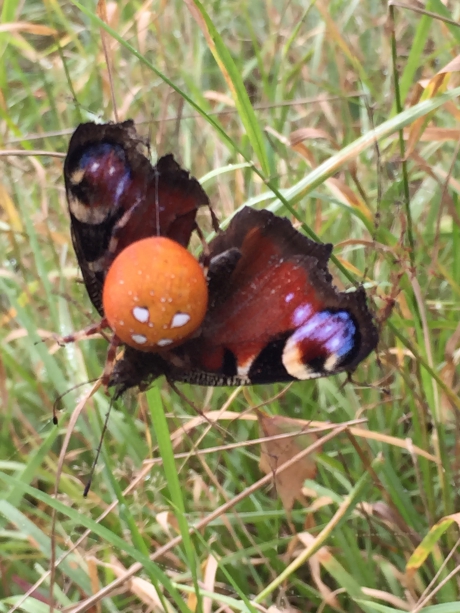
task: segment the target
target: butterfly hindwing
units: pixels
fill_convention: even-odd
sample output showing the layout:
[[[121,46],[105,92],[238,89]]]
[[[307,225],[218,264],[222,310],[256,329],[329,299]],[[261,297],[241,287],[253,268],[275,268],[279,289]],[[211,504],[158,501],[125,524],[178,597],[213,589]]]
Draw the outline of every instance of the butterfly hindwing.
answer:
[[[196,336],[170,352],[141,358],[136,350],[127,349],[124,357],[115,367],[111,383],[121,390],[137,385],[145,385],[162,373],[172,380],[205,385],[232,385],[281,382],[327,376],[340,372],[353,370],[377,345],[378,334],[367,306],[365,292],[361,287],[352,292],[339,292],[333,285],[327,265],[333,246],[316,243],[295,230],[289,221],[267,212],[245,208],[235,215],[228,228],[217,236],[209,245],[210,263],[208,278],[209,304],[205,320]]]

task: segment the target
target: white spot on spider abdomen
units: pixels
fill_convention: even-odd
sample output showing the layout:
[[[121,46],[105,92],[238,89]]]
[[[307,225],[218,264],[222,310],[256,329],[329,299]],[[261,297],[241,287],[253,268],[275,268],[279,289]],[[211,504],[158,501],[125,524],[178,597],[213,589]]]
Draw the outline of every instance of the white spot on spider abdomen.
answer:
[[[149,320],[149,312],[148,308],[144,307],[135,306],[132,310],[133,317],[139,322],[142,323],[147,323]]]
[[[139,334],[132,334],[132,336],[131,337],[134,342],[141,345],[141,344],[145,344],[147,341],[147,337],[143,335]]]
[[[174,316],[170,327],[172,328],[176,328],[181,327],[185,325],[189,322],[191,318],[189,314],[181,312],[177,312]]]
[[[173,341],[172,339],[164,338],[162,339],[160,339],[157,344],[160,348],[161,347],[167,346],[173,343]]]

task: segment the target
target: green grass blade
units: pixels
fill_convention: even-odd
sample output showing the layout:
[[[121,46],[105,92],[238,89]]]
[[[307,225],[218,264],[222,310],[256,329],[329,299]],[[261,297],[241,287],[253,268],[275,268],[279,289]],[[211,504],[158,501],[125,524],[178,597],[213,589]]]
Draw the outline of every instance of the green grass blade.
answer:
[[[245,128],[247,135],[264,175],[269,176],[269,164],[266,152],[266,145],[264,137],[244,84],[240,71],[237,67],[228,49],[201,2],[197,0],[191,0],[198,10],[201,17],[198,22],[204,33],[210,49],[223,75],[235,102],[239,117]]]

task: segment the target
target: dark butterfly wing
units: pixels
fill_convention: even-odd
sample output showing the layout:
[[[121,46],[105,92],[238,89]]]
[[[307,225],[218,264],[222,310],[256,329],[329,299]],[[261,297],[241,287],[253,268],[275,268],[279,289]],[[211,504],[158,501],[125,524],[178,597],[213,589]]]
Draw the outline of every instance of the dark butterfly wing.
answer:
[[[377,346],[378,334],[367,306],[365,291],[361,288],[349,293],[336,291],[327,268],[332,246],[317,243],[298,233],[289,221],[267,212],[246,208],[235,215],[228,229],[210,243],[211,261],[209,273],[209,305],[206,317],[197,336],[168,353],[137,356],[139,352],[129,349],[115,367],[111,383],[121,390],[137,385],[145,385],[162,373],[172,380],[205,385],[232,385],[279,382],[327,376],[344,371],[351,371]]]
[[[64,166],[65,183],[71,222],[72,241],[90,298],[98,311],[102,314],[101,292],[106,272],[114,257],[130,244],[146,237],[160,235],[167,236],[186,247],[195,226],[196,213],[199,206],[209,204],[208,198],[198,181],[176,163],[172,155],[163,156],[154,167],[148,159],[148,146],[138,135],[131,120],[122,123],[97,125],[93,123],[81,124],[72,136]]]

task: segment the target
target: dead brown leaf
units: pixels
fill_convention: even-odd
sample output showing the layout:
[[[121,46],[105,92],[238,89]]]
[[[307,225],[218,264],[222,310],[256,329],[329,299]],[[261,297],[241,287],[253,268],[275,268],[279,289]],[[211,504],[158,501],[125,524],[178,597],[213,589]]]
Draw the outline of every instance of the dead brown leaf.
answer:
[[[276,437],[282,434],[292,433],[292,438],[276,438],[270,441],[265,441],[261,445],[260,469],[267,474],[273,473],[274,482],[278,493],[285,509],[289,512],[292,508],[295,500],[299,500],[302,504],[306,503],[301,491],[305,480],[312,479],[316,476],[316,463],[311,456],[305,456],[281,474],[277,475],[277,468],[303,451],[317,440],[317,436],[308,432],[305,422],[282,416],[269,416],[258,410],[258,419],[262,434],[266,437]]]

